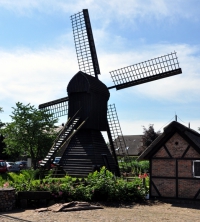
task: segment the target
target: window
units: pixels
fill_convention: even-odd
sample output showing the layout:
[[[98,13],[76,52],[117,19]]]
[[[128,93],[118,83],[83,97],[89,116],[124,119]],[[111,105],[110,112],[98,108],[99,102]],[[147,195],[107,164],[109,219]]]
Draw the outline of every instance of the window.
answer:
[[[200,178],[200,160],[194,160],[193,163],[193,176],[199,178]]]
[[[6,166],[6,162],[1,161],[0,164],[0,166],[5,167]]]

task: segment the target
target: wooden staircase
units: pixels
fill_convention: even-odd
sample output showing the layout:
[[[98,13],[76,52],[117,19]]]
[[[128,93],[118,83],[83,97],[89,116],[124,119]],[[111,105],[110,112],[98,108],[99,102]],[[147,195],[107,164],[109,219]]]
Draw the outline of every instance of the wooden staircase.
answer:
[[[54,157],[57,152],[68,142],[77,131],[82,125],[83,123],[80,125],[79,126],[80,119],[77,115],[79,111],[72,117],[72,118],[68,120],[68,121],[65,125],[62,130],[57,137],[54,142],[53,145],[46,156],[42,161],[40,164],[40,165],[42,168],[46,168],[48,164],[51,164],[51,161]]]

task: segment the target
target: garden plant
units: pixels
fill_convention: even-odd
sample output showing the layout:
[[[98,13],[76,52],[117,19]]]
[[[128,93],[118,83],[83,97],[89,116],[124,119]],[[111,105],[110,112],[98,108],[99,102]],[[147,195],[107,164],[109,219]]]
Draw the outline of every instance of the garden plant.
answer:
[[[52,178],[49,176],[47,176],[43,179],[39,179],[39,170],[23,170],[19,173],[13,173],[11,172],[0,175],[0,187],[11,187],[15,188],[16,192],[23,191],[50,191],[53,200],[58,201],[62,200],[66,202],[74,200],[83,201],[121,201],[119,202],[128,201],[140,201],[144,200],[146,195],[148,192],[148,180],[144,184],[144,177],[148,178],[146,174],[142,174],[137,177],[135,177],[133,181],[128,182],[122,178],[116,177],[103,166],[100,171],[101,172],[96,171],[89,174],[87,178],[75,178],[68,176],[61,178]]]

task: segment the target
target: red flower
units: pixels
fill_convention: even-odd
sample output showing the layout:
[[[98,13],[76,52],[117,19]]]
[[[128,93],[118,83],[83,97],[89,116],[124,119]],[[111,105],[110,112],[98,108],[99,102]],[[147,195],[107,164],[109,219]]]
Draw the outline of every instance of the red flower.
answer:
[[[148,177],[147,173],[143,173],[145,174],[139,174],[139,178],[142,179]]]

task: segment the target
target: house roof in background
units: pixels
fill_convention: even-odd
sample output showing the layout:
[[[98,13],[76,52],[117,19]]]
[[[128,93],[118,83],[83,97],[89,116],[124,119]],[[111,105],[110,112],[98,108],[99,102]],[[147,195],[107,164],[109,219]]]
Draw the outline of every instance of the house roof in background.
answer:
[[[142,135],[124,135],[123,137],[127,148],[129,149],[125,150],[126,154],[133,156],[137,156],[139,152],[139,148],[140,148],[142,144],[141,139],[142,139]],[[117,150],[116,151],[116,155],[122,155],[123,153],[121,149]],[[117,141],[122,140],[122,136],[120,136],[116,139]]]

